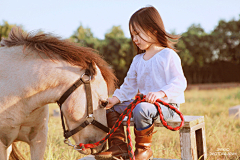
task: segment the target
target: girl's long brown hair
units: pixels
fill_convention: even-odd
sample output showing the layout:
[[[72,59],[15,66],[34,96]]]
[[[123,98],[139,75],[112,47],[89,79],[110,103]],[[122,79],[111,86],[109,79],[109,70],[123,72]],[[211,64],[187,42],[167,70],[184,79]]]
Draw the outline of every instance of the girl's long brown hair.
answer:
[[[132,42],[133,40],[133,36],[130,29],[131,27],[135,32],[137,27],[138,28],[142,29],[145,33],[149,33],[150,31],[151,35],[149,36],[153,36],[156,37],[159,44],[163,47],[170,48],[174,50],[174,51],[178,51],[174,48],[174,43],[175,45],[180,37],[179,35],[172,35],[166,32],[165,29],[162,19],[158,11],[152,6],[148,6],[140,9],[134,13],[131,17],[129,21],[129,28],[132,39]],[[144,53],[145,51],[146,50],[142,50],[136,46],[137,45],[133,42],[135,48],[137,50],[137,54]]]

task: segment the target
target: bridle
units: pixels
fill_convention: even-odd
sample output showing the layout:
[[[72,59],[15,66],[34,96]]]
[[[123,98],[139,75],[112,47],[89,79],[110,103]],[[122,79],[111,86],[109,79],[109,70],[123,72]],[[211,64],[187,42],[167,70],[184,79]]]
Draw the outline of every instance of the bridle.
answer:
[[[74,147],[74,149],[78,150],[82,150],[76,148],[76,145],[72,145],[69,139],[68,138],[85,128],[87,126],[91,124],[97,127],[107,133],[111,130],[110,129],[104,125],[94,119],[93,113],[92,96],[90,83],[91,79],[91,76],[88,76],[85,72],[69,89],[65,92],[57,102],[58,106],[59,104],[61,117],[63,132],[64,130],[64,134],[65,140],[64,138],[64,143],[69,145],[70,146]],[[84,122],[79,125],[79,126],[72,130],[66,130],[62,109],[62,105],[65,101],[78,87],[82,85],[83,83],[85,87],[85,88],[87,103],[87,117],[86,117]],[[106,106],[108,102],[106,101],[107,102],[102,102],[101,106],[105,107]]]

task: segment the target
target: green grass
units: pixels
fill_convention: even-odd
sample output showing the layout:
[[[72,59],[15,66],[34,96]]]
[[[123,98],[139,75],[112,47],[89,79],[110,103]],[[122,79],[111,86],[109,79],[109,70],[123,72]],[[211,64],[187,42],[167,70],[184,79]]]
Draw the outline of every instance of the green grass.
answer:
[[[204,116],[205,118],[206,135],[207,151],[209,160],[223,160],[227,159],[232,160],[237,160],[240,155],[240,119],[234,119],[228,116],[228,109],[233,106],[240,105],[240,88],[233,88],[229,89],[200,90],[190,90],[185,92],[186,102],[180,106],[182,114],[187,115]],[[85,157],[77,152],[70,147],[63,143],[63,132],[61,126],[61,122],[60,117],[52,117],[53,109],[59,108],[54,104],[50,104],[50,114],[48,139],[48,143],[47,148],[45,152],[45,160],[75,160]],[[156,127],[157,133],[153,135],[153,143],[152,148],[154,152],[154,158],[160,158],[181,159],[179,136],[178,132],[174,132],[162,127]],[[18,145],[21,151],[27,159],[30,159],[29,147],[23,143],[19,143]],[[133,141],[134,139],[133,130],[131,131]],[[222,150],[228,150],[228,152],[220,151]],[[224,155],[225,152],[228,155]]]

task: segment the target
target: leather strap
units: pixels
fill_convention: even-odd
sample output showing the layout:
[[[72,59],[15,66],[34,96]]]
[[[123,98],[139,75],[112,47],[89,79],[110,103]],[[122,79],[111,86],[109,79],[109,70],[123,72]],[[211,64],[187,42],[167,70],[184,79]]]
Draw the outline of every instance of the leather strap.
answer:
[[[68,131],[64,132],[64,137],[67,139],[81,130],[90,124],[88,120],[86,120],[76,128],[70,131],[66,130]]]
[[[80,125],[76,128],[70,131],[67,130],[64,134],[64,136],[66,139],[70,137],[83,129],[90,124],[91,124],[106,132],[107,133],[111,130],[107,127],[103,125],[97,121],[93,119],[92,121],[86,120]]]
[[[57,102],[60,107],[71,94],[73,92],[82,84],[83,84],[83,82],[81,78],[79,79],[65,92]]]
[[[93,108],[92,99],[92,95],[91,90],[90,81],[86,81],[88,82],[84,82],[85,86],[86,95],[87,101],[87,115],[93,114]]]
[[[106,132],[107,134],[110,130],[111,129],[107,127],[95,120],[93,120],[91,124],[92,124],[102,130]]]

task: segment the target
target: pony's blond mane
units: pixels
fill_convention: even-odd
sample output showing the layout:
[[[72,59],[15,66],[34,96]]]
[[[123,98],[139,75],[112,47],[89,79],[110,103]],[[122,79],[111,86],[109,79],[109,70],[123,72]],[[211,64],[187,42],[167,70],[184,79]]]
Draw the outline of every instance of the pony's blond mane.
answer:
[[[9,34],[8,38],[1,41],[1,46],[5,46],[10,47],[23,45],[24,49],[29,48],[36,50],[39,54],[43,53],[53,60],[57,60],[55,55],[59,55],[63,59],[73,65],[79,66],[88,71],[93,77],[96,73],[95,63],[98,66],[107,84],[109,93],[115,90],[117,79],[112,70],[107,63],[97,52],[96,50],[90,48],[78,46],[77,44],[69,41],[61,39],[60,37],[56,37],[51,34],[48,34],[40,32],[36,33],[32,32],[26,33],[19,28],[14,27]]]

